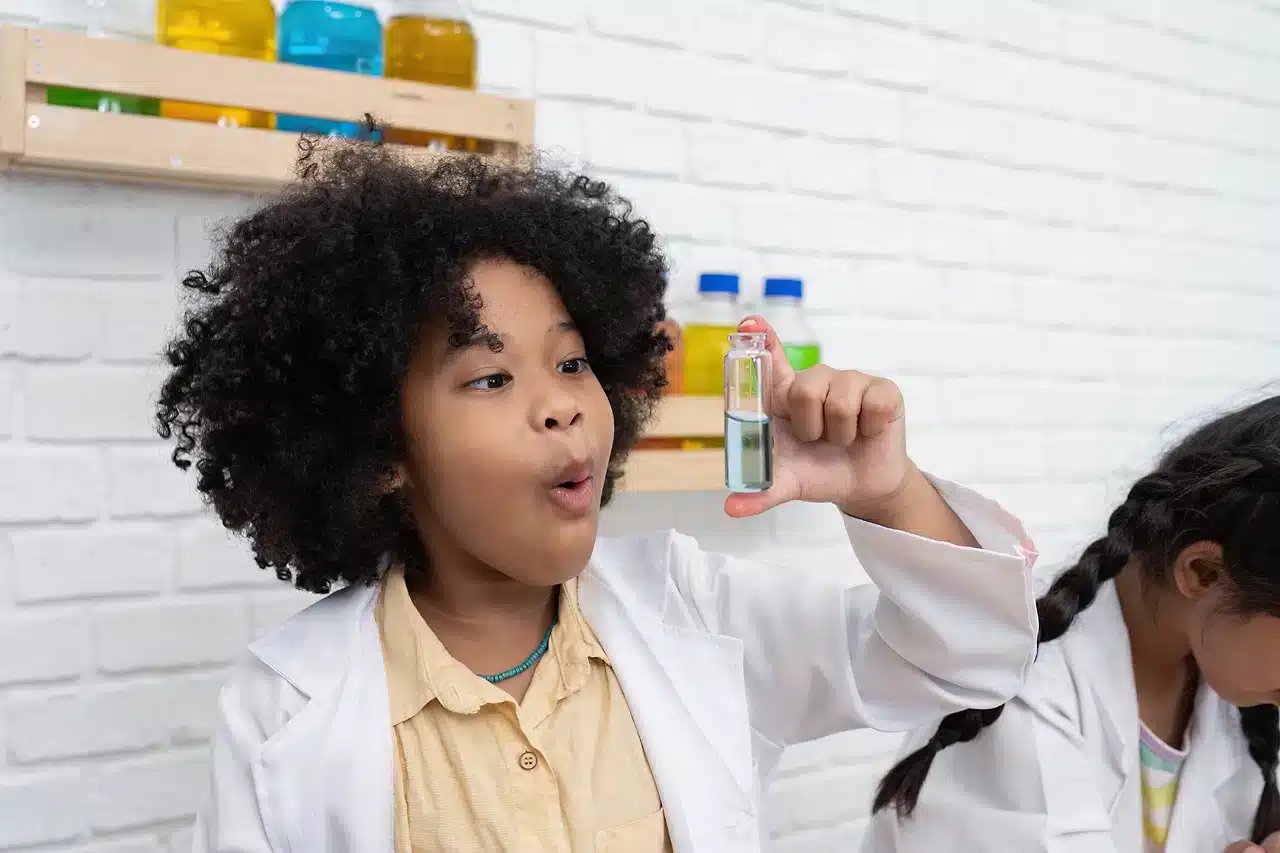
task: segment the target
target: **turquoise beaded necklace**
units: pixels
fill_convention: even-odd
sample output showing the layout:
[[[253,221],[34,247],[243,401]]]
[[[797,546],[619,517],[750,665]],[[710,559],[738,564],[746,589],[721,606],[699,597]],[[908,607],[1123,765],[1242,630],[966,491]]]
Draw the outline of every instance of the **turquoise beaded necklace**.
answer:
[[[546,633],[538,646],[528,658],[516,667],[494,675],[481,675],[480,677],[489,682],[495,684],[515,677],[531,668],[547,652],[552,631],[556,624],[554,620],[551,626]]]

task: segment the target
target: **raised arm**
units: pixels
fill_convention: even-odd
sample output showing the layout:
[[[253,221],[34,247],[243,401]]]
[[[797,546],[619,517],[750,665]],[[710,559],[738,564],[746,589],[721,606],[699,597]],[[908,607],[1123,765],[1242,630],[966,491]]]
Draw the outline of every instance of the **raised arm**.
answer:
[[[935,722],[954,710],[996,706],[1017,693],[1035,656],[1037,626],[1030,577],[1033,552],[1019,524],[994,503],[960,486],[934,480],[945,513],[981,547],[965,547],[845,516],[851,544],[874,585],[824,572],[807,575],[772,565],[697,551],[681,562],[676,584],[708,630],[743,641],[751,721],[757,733],[780,747],[855,728],[901,731]],[[691,539],[683,546],[696,551]]]

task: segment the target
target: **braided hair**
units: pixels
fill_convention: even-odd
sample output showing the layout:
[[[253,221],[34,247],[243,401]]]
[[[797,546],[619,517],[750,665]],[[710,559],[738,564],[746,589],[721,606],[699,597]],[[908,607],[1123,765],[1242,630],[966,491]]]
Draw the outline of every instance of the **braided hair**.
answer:
[[[1039,618],[1039,644],[1057,640],[1069,629],[1076,616],[1093,603],[1102,584],[1114,580],[1125,567],[1137,559],[1150,583],[1165,582],[1177,555],[1190,544],[1209,540],[1222,546],[1229,604],[1238,612],[1280,615],[1280,502],[1280,396],[1274,396],[1204,425],[1167,452],[1155,470],[1134,483],[1123,503],[1110,514],[1105,534],[1086,547],[1077,562],[1058,576],[1036,604]],[[901,818],[912,814],[934,759],[942,749],[972,740],[1001,717],[1003,706],[991,709],[959,711],[946,716],[928,742],[901,760],[883,777],[874,800],[874,813],[891,806]],[[1273,705],[1240,708],[1240,720],[1249,753],[1261,771],[1264,785],[1251,830],[1252,840],[1258,843],[1280,828],[1280,790],[1275,782],[1280,745],[1280,714]]]

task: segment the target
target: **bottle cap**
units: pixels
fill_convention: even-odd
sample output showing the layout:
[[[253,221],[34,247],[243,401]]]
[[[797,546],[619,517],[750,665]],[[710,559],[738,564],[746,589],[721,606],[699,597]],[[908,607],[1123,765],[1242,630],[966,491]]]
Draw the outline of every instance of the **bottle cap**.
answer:
[[[764,297],[789,297],[799,299],[803,297],[803,285],[802,280],[794,278],[766,278],[764,282]]]
[[[114,5],[118,11],[113,22],[108,24],[109,35],[121,38],[127,38],[143,42],[154,42],[156,38],[156,0],[124,0]]]
[[[460,0],[388,0],[383,17],[388,20],[395,17],[420,17],[432,19],[454,21],[466,21],[466,15]]]
[[[700,276],[698,289],[700,293],[727,293],[735,295],[739,294],[739,278],[738,274],[718,273],[704,273]]]
[[[84,0],[46,0],[40,6],[39,25],[45,28],[75,32],[94,37],[107,37],[146,42],[154,42],[156,33],[156,0],[115,0],[111,2],[92,2]]]

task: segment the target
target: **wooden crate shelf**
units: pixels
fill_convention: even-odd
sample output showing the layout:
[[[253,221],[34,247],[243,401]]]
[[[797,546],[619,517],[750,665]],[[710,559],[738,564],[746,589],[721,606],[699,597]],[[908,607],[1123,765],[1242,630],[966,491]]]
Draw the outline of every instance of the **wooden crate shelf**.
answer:
[[[647,438],[723,438],[723,401],[721,397],[688,396],[668,396],[663,399],[657,417],[646,433]]]
[[[481,139],[496,157],[513,158],[533,143],[533,102],[451,88],[327,71],[320,69],[181,51],[165,47],[8,25],[0,26],[0,166],[100,178],[193,185],[242,190],[270,190],[293,178],[299,135],[273,130],[222,127],[212,124],[159,117],[105,113],[50,105],[45,101],[48,86],[63,86],[157,99],[230,106],[268,112],[356,122],[369,112],[387,127]],[[430,157],[425,149],[405,148],[415,156]]]
[[[723,449],[638,449],[631,454],[621,486],[622,491],[651,492],[720,491],[724,489]],[[720,397],[670,396],[663,400],[656,420],[646,434],[648,439],[723,439],[723,402]]]

